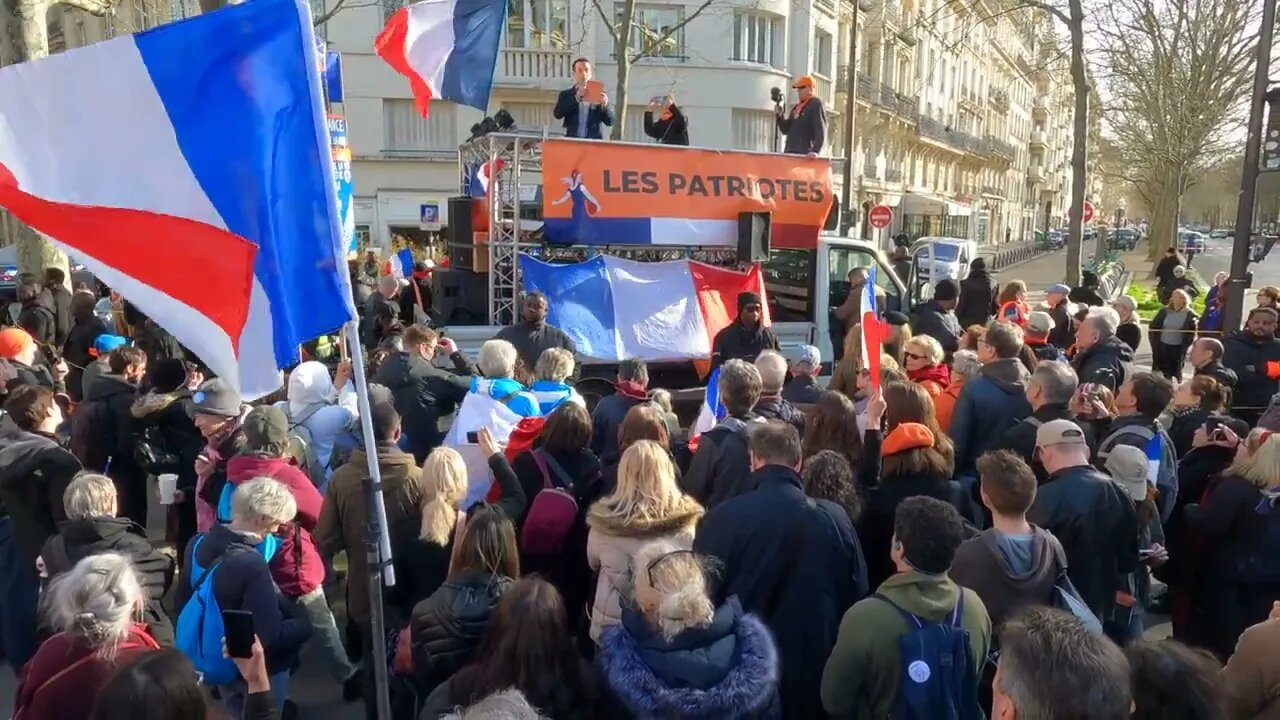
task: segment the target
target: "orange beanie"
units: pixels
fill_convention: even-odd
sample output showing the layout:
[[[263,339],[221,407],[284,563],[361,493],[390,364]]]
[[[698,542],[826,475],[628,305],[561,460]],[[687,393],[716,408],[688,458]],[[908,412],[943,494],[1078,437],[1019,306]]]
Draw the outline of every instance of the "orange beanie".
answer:
[[[0,357],[9,360],[15,359],[27,349],[36,343],[28,332],[20,328],[6,328],[0,331]]]
[[[883,441],[881,452],[882,456],[888,456],[913,449],[933,447],[935,440],[934,435],[928,427],[920,423],[903,423],[894,428]]]

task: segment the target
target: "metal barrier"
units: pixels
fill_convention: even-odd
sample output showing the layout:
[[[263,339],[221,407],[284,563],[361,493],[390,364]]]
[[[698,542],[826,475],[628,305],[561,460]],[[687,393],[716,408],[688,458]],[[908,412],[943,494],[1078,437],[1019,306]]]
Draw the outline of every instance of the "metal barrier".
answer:
[[[1042,255],[1048,254],[1053,251],[1038,249],[1032,240],[987,248],[979,248],[980,255],[985,258],[989,269],[993,271],[1032,260]]]

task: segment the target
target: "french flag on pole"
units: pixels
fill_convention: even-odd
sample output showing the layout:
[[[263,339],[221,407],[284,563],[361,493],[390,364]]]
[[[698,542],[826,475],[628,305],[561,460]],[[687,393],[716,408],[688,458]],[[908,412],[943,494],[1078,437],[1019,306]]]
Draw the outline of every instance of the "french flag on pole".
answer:
[[[424,0],[398,9],[375,41],[375,52],[391,67],[409,80],[418,111],[427,118],[431,99],[443,99],[487,111],[500,39],[506,16],[506,0]]]
[[[293,0],[257,0],[145,32],[0,69],[0,206],[40,232],[129,299],[250,399],[279,388],[281,368],[297,361],[300,343],[336,329],[354,318],[309,9]]]
[[[861,316],[860,320],[861,330],[861,367],[867,370],[872,388],[880,389],[882,344],[888,330],[882,326],[876,301],[875,289],[876,269],[872,267],[861,291]]]

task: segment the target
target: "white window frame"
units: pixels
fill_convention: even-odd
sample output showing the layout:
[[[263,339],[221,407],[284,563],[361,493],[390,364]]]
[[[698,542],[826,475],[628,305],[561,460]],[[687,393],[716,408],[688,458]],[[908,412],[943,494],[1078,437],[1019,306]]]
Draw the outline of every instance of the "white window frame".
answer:
[[[504,47],[516,49],[549,50],[568,50],[572,41],[569,0],[509,0],[506,20],[504,24]],[[563,20],[563,38],[558,38],[553,30],[559,20]],[[520,28],[513,30],[513,20],[520,19]],[[537,16],[541,10],[541,19]]]
[[[646,48],[642,43],[642,39],[652,43],[664,32],[661,25],[655,31],[644,20],[648,14],[670,13],[675,15],[672,26],[682,24],[685,18],[685,8],[679,5],[647,4],[637,3],[634,7],[635,15],[632,22],[629,46],[635,55],[643,54],[642,58],[661,58],[665,60],[682,60],[686,58],[684,39],[684,27],[681,27],[667,39],[662,48],[652,47]],[[621,26],[624,3],[615,3],[615,28]]]
[[[785,20],[780,16],[759,12],[740,11],[734,13],[732,61],[774,67],[780,67],[785,58]]]
[[[814,45],[813,72],[831,78],[833,70],[833,56],[834,38],[831,33],[820,29],[815,32]]]

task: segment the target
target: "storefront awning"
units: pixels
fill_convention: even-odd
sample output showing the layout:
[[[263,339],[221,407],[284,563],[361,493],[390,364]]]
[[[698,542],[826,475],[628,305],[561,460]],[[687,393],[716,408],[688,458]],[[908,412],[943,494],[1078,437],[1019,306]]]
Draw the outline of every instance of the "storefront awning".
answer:
[[[962,204],[931,194],[915,193],[904,194],[900,210],[904,215],[969,216],[973,212],[970,205]]]

